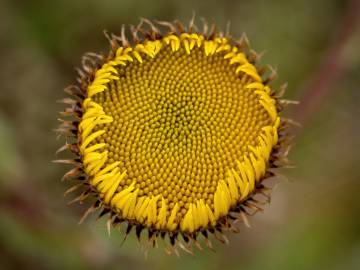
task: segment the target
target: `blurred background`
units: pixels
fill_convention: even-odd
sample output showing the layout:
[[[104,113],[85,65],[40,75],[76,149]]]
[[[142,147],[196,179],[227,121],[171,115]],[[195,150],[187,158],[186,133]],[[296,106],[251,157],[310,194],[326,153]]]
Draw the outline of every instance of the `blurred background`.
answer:
[[[142,1],[124,0],[91,0],[83,1],[63,0],[41,1],[1,0],[0,5],[0,194],[0,269],[248,269],[360,269],[360,172],[359,168],[360,108],[360,50],[359,1],[325,0],[312,1],[298,0],[269,1],[163,0]],[[63,193],[71,184],[59,182],[68,167],[50,163],[55,157],[54,153],[61,144],[52,130],[57,126],[58,112],[64,107],[54,102],[66,95],[61,90],[73,82],[83,53],[90,51],[107,51],[108,45],[102,33],[103,28],[119,34],[121,24],[137,24],[140,17],[164,20],[179,19],[186,22],[191,18],[193,10],[198,15],[214,21],[223,29],[231,21],[231,32],[235,37],[246,31],[254,50],[266,52],[262,62],[272,64],[280,74],[275,86],[288,81],[287,98],[301,101],[301,105],[287,109],[285,115],[303,123],[303,128],[295,130],[297,136],[290,157],[296,168],[280,170],[286,177],[280,177],[270,205],[262,212],[251,219],[252,229],[241,226],[241,234],[229,234],[230,245],[215,244],[216,253],[206,250],[193,256],[182,253],[181,258],[166,255],[161,248],[151,251],[146,261],[133,236],[121,245],[123,234],[117,230],[113,230],[111,237],[107,236],[105,222],[91,217],[83,225],[77,225],[82,213],[87,209],[86,205],[66,206],[72,196],[63,197]]]

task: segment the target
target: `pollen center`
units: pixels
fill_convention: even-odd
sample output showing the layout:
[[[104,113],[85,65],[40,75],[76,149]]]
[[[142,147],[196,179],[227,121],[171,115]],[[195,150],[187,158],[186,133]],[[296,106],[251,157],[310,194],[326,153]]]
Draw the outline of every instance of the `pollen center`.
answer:
[[[229,59],[224,59],[225,52],[207,55],[202,47],[194,47],[189,54],[183,47],[175,51],[169,46],[164,46],[154,58],[148,56],[142,57],[142,63],[135,61],[129,62],[124,66],[120,65],[116,66],[118,80],[112,80],[107,84],[108,89],[93,96],[93,101],[102,106],[105,114],[113,118],[112,122],[99,125],[95,129],[106,131],[92,143],[106,143],[104,150],[108,151],[108,157],[105,166],[119,161],[119,167],[128,174],[120,183],[117,189],[122,191],[134,183],[138,198],[145,197],[151,198],[161,195],[167,206],[165,216],[169,217],[176,204],[180,208],[176,212],[177,223],[181,222],[191,207],[201,200],[214,212],[214,197],[220,181],[226,179],[228,171],[238,166],[250,152],[249,146],[258,147],[261,129],[274,123],[264,107],[259,101],[259,95],[253,90],[245,87],[255,81],[244,73],[236,73],[236,65],[229,65]],[[157,200],[157,208],[160,212],[162,200]]]

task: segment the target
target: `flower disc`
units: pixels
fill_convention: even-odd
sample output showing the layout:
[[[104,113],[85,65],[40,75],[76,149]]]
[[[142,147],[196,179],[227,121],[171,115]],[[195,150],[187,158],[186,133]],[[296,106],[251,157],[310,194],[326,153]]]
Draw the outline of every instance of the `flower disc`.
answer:
[[[272,91],[263,81],[254,63],[247,52],[229,38],[188,32],[183,29],[177,33],[173,31],[162,37],[151,23],[152,30],[143,41],[138,41],[131,47],[122,35],[123,46],[116,47],[107,59],[91,71],[81,98],[80,121],[76,128],[77,142],[75,146],[80,158],[81,166],[91,190],[96,193],[101,204],[120,220],[126,220],[130,224],[158,232],[166,232],[172,235],[179,233],[189,236],[215,228],[233,211],[240,208],[260,187],[270,165],[269,161],[278,141],[278,132],[280,124],[277,103]]]

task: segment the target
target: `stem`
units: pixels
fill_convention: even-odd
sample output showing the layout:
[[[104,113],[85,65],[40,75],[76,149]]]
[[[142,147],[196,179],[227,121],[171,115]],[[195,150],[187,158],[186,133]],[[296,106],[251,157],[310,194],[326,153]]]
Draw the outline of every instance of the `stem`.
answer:
[[[353,36],[358,25],[360,16],[360,1],[356,0],[349,0],[346,7],[338,29],[335,33],[329,46],[322,62],[310,80],[305,86],[303,91],[301,91],[302,95],[299,99],[300,103],[295,110],[293,118],[303,125],[306,125],[312,115],[319,109],[326,98],[333,89],[334,82],[342,76],[345,70],[344,68],[343,57],[344,50],[351,37]]]

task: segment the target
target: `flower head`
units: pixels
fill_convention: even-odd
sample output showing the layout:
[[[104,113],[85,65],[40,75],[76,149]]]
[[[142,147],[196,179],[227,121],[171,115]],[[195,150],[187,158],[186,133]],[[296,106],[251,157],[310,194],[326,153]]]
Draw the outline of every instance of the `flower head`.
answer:
[[[246,214],[259,208],[252,196],[259,194],[269,197],[262,182],[274,173],[268,170],[284,162],[282,146],[288,144],[283,131],[286,123],[279,116],[282,103],[268,84],[271,78],[264,79],[263,71],[257,67],[257,54],[249,49],[247,40],[243,37],[239,42],[214,30],[209,33],[205,22],[203,32],[194,31],[193,22],[186,28],[180,23],[154,22],[144,19],[141,24],[148,24],[149,31],[140,26],[132,29],[132,43],[126,38],[124,27],[120,37],[107,35],[111,45],[111,50],[108,56],[89,54],[83,58],[83,69],[79,71],[78,83],[65,90],[75,98],[63,99],[70,107],[63,114],[76,116],[76,121],[63,121],[59,129],[60,133],[73,134],[75,142],[66,144],[59,150],[70,149],[79,157],[74,160],[59,160],[63,162],[75,164],[75,168],[68,172],[64,178],[77,178],[85,189],[77,200],[82,201],[91,194],[97,201],[90,210],[101,208],[102,214],[109,213],[109,225],[127,221],[128,227],[127,234],[135,226],[138,238],[145,227],[149,232],[149,239],[154,242],[157,236],[168,236],[172,246],[188,247],[177,240],[181,234],[185,244],[198,238],[201,233],[209,245],[208,232],[220,232],[225,228],[233,228],[233,221],[239,219],[246,220]],[[170,28],[167,33],[161,35],[160,27]]]

